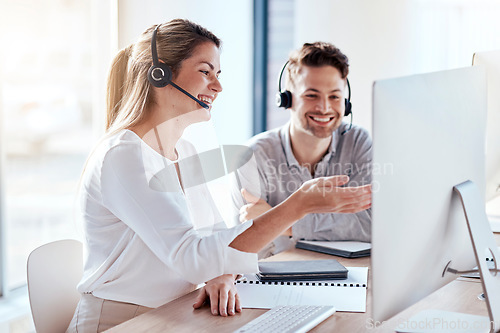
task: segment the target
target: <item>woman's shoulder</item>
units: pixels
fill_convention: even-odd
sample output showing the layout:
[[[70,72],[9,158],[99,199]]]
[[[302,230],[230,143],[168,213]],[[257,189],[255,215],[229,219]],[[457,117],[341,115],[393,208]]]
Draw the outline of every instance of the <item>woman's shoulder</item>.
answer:
[[[139,136],[130,130],[125,129],[115,133],[107,135],[102,139],[99,145],[98,149],[105,155],[111,151],[117,150],[122,151],[128,151],[136,149],[141,146],[142,141]]]
[[[111,148],[121,145],[132,146],[136,146],[141,144],[142,140],[137,134],[132,131],[127,129],[123,129],[104,138],[107,145]]]
[[[129,161],[136,155],[139,156],[141,145],[141,139],[133,132],[129,130],[122,130],[115,133],[105,135],[100,139],[92,153],[89,160],[92,161],[92,165],[102,165],[105,160],[114,159],[125,159]]]

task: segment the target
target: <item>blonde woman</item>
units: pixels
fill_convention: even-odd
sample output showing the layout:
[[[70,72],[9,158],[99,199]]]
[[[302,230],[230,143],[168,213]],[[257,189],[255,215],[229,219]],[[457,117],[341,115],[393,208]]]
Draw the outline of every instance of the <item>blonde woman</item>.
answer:
[[[217,212],[206,209],[203,190],[199,193],[185,186],[190,176],[178,161],[193,153],[193,147],[181,140],[184,129],[194,123],[209,120],[213,102],[222,90],[218,77],[220,73],[220,40],[206,29],[187,20],[176,19],[147,29],[137,42],[118,53],[111,68],[108,83],[107,133],[89,158],[82,178],[81,199],[86,241],[87,255],[83,277],[78,288],[82,295],[68,332],[100,332],[194,290],[198,284],[205,283],[193,307],[198,308],[205,302],[209,303],[213,314],[222,316],[233,315],[241,310],[234,281],[236,274],[257,272],[257,252],[306,214],[313,212],[354,212],[368,208],[371,203],[371,190],[369,186],[357,188],[344,188],[335,186],[346,181],[340,177],[321,178],[306,183],[286,200],[260,217],[239,226],[204,235],[197,231],[193,220],[206,219],[218,222]],[[161,191],[150,183],[162,169],[172,170],[167,182],[169,189]],[[339,194],[346,200],[338,201]]]

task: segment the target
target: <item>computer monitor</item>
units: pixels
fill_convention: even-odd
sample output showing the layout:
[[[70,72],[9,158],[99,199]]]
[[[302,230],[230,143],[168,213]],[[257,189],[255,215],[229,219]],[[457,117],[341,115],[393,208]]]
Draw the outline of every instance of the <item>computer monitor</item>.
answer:
[[[496,51],[480,52],[475,53],[473,57],[473,65],[482,67],[486,70],[487,82],[487,109],[488,107],[487,120],[486,149],[486,201],[490,200],[500,195],[500,138],[499,140],[500,127],[500,50],[494,50]]]
[[[486,160],[486,208],[491,227],[494,232],[500,232],[500,141],[498,134],[500,131],[500,97],[498,93],[500,90],[500,50],[494,50],[496,51],[478,52],[473,55],[473,65],[485,68],[487,77],[488,105],[487,123]]]
[[[456,278],[457,275],[445,272],[447,266],[459,270],[468,270],[477,265],[460,197],[452,190],[454,186],[470,179],[479,187],[480,193],[485,194],[486,81],[484,70],[480,66],[377,81],[373,85],[373,144],[372,259],[372,300],[373,320],[385,321]]]

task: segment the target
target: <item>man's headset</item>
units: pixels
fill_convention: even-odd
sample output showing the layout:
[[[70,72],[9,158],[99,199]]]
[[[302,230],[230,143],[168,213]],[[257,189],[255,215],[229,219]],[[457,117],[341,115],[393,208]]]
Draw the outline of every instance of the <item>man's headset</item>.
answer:
[[[292,107],[292,95],[290,91],[286,90],[282,92],[281,87],[282,77],[286,67],[290,61],[287,61],[284,65],[280,73],[279,78],[278,86],[279,90],[276,96],[276,105],[279,107],[283,107],[286,109]],[[348,96],[345,100],[345,111],[344,116],[351,115],[351,126],[352,128],[352,105],[350,101],[351,96],[351,92],[349,80],[346,78],[347,85],[348,89]],[[349,130],[350,128],[342,133],[343,134]]]
[[[151,49],[153,64],[148,71],[147,77],[150,83],[155,87],[161,88],[166,86],[170,84],[175,88],[183,93],[195,101],[201,106],[207,110],[210,106],[195,97],[177,85],[172,81],[172,71],[170,67],[166,64],[158,60],[158,56],[156,46],[156,39],[157,31],[160,25],[157,25],[153,32],[153,35],[151,41]]]

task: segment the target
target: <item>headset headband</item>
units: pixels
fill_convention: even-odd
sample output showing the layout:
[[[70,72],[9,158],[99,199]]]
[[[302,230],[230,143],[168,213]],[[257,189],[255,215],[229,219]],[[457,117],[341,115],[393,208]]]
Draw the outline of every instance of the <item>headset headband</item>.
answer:
[[[154,30],[153,33],[151,40],[151,48],[153,64],[154,66],[158,66],[159,62],[157,53],[156,42],[157,31],[160,25],[157,25]]]

